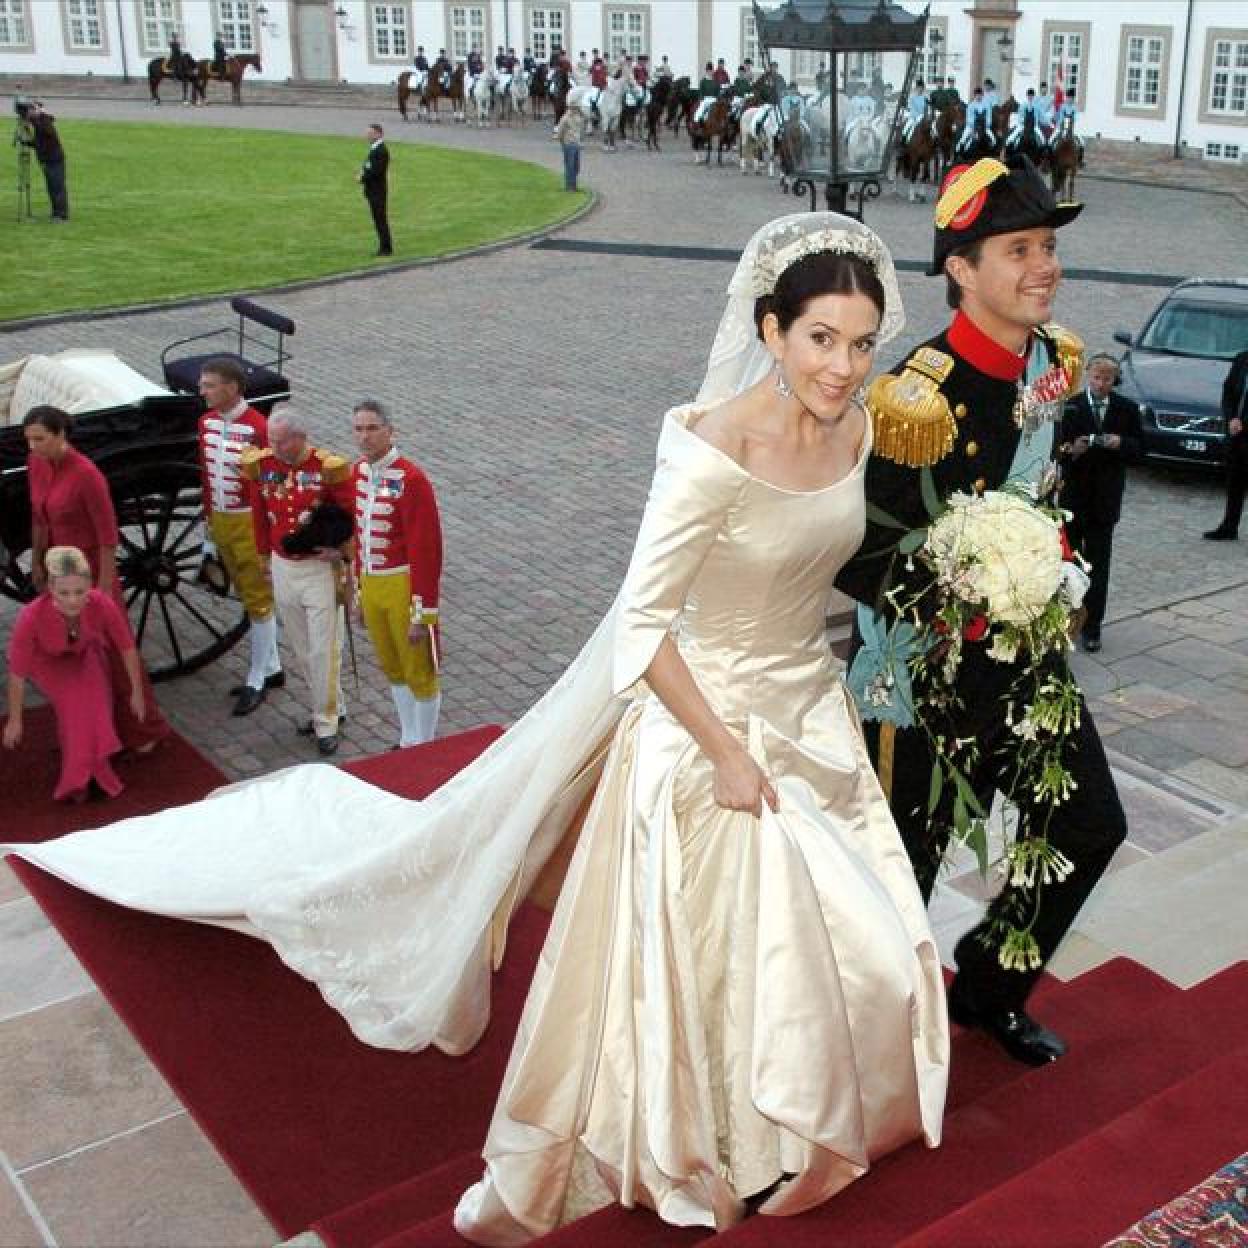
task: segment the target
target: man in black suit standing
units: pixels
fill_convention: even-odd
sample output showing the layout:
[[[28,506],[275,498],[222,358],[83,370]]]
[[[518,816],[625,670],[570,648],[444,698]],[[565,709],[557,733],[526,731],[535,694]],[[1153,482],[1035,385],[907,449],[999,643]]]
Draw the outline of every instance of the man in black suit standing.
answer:
[[[382,125],[373,122],[367,129],[371,147],[357,177],[362,186],[371,211],[379,242],[377,256],[393,255],[392,240],[387,218],[387,202],[389,154],[384,141]]]
[[[1067,532],[1072,546],[1090,565],[1091,584],[1084,600],[1086,615],[1082,631],[1084,649],[1092,653],[1101,649],[1101,630],[1106,604],[1114,527],[1120,519],[1126,464],[1139,458],[1143,449],[1139,410],[1135,403],[1112,390],[1118,378],[1118,363],[1111,355],[1097,354],[1088,362],[1085,388],[1067,401],[1062,420],[1060,447],[1063,481],[1060,499],[1062,507],[1073,514]]]
[[[1202,534],[1208,540],[1236,540],[1248,484],[1248,431],[1244,428],[1248,418],[1248,348],[1235,356],[1223,385],[1221,404],[1227,435],[1227,501],[1223,520],[1216,528]]]

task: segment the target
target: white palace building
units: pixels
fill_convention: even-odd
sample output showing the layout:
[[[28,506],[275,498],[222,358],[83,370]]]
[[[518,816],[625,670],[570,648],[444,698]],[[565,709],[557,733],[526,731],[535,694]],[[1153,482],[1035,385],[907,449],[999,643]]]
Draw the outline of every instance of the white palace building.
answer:
[[[178,31],[187,52],[209,58],[214,32],[220,32],[231,51],[260,54],[263,80],[311,83],[388,83],[409,64],[419,44],[432,59],[441,47],[459,59],[475,44],[489,57],[500,44],[543,57],[558,43],[573,55],[598,47],[609,55],[625,51],[668,57],[677,74],[696,76],[706,61],[723,57],[731,71],[747,56],[760,63],[750,4],[738,0],[0,0],[0,73],[36,83],[38,75],[144,76],[146,62],[167,49],[170,32]],[[1077,89],[1083,135],[1182,146],[1189,154],[1233,162],[1248,158],[1248,1],[1226,0],[933,0],[922,70],[928,80],[953,74],[963,96],[986,76],[1017,96],[1046,80]],[[784,75],[812,85],[818,65],[809,53],[780,58]],[[917,0],[904,0],[904,6],[918,13]]]

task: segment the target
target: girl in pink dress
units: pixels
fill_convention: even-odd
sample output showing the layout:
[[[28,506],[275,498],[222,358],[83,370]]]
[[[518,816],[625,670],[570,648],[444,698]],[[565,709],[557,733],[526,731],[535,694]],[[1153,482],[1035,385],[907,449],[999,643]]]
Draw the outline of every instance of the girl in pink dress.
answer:
[[[129,679],[128,711],[140,723],[147,714],[140,663],[127,622],[113,599],[91,586],[91,568],[81,551],[72,547],[53,547],[46,556],[46,590],[19,613],[9,645],[8,716],[1,739],[5,748],[16,749],[23,736],[23,704],[26,681],[32,681],[47,698],[55,712],[62,763],[54,799],[85,800],[93,779],[108,796],[115,796],[124,788],[109,759],[122,748],[114,723],[110,654],[115,654]]]
[[[37,589],[45,588],[44,553],[52,546],[76,547],[86,557],[93,585],[115,602],[129,631],[116,558],[119,533],[108,484],[97,466],[69,443],[71,416],[54,406],[36,406],[23,419],[23,430],[29,451],[28,476],[32,515],[32,575]],[[140,666],[145,712],[139,719],[131,715],[128,678],[116,651],[108,652],[114,700],[113,717],[124,748],[144,755],[171,731],[156,702],[145,670]]]

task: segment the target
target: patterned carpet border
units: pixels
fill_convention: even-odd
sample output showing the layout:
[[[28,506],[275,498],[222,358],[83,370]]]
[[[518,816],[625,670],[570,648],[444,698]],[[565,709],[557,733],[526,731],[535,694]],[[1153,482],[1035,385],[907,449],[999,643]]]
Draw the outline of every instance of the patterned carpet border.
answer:
[[[1248,1241],[1248,1153],[1232,1161],[1196,1187],[1143,1218],[1126,1232],[1110,1241],[1103,1248],[1243,1248]]]

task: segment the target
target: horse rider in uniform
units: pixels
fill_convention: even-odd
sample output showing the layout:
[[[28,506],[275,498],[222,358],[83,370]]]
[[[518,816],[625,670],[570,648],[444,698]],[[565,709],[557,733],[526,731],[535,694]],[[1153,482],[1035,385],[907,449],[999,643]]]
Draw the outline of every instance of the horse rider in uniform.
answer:
[[[1068,121],[1070,129],[1070,136],[1076,144],[1079,164],[1083,165],[1084,153],[1084,144],[1076,129],[1077,116],[1076,91],[1072,89],[1065,94],[1062,104],[1056,114],[1055,125],[1050,138],[1050,146],[1054,146],[1065,125]]]
[[[1055,104],[1049,89],[1047,82],[1041,82],[1036,100],[1037,110],[1037,121],[1040,128],[1042,139],[1047,143],[1055,123]]]
[[[1026,126],[1026,120],[1029,115],[1032,119],[1035,133],[1038,141],[1043,142],[1043,132],[1040,125],[1040,105],[1034,89],[1028,88],[1023,102],[1015,116],[1012,128],[1005,144],[1005,152],[1012,152],[1018,151]]]
[[[227,72],[228,52],[222,32],[217,32],[213,42],[213,54],[212,71],[220,79],[224,79]]]
[[[637,58],[633,70],[634,80],[644,92],[648,92],[649,87],[650,73],[649,59],[647,54],[641,53]]]
[[[267,690],[285,684],[278,655],[277,626],[272,588],[257,551],[247,483],[241,466],[244,451],[267,446],[267,423],[264,415],[249,405],[243,396],[244,372],[235,359],[221,358],[207,361],[201,370],[199,391],[206,408],[198,423],[198,449],[207,533],[203,544],[205,557],[218,556],[242,602],[249,621],[250,662],[245,681],[230,691],[236,700],[233,715],[248,716],[264,701]]]
[[[876,101],[865,84],[859,83],[856,93],[849,102],[844,133],[847,147],[851,144],[857,132],[863,130],[869,135],[873,146],[875,145],[875,136],[872,124],[876,115],[877,108]]]
[[[525,74],[530,75],[536,72],[538,62],[532,53],[531,48],[526,47],[522,61],[522,67]],[[552,61],[554,58],[554,52],[552,52]]]
[[[277,611],[306,689],[311,717],[298,731],[315,737],[321,755],[336,753],[343,706],[340,675],[344,626],[341,597],[343,591],[336,565],[342,561],[342,549],[322,549],[310,554],[288,554],[283,539],[293,538],[312,518],[312,510],[322,503],[334,503],[350,517],[353,509],[351,466],[345,458],[311,446],[300,419],[284,407],[269,420],[270,447],[245,449],[242,459],[243,473],[249,482],[254,533],[258,555],[268,562]]]
[[[919,78],[915,80],[914,88],[907,101],[907,111],[903,122],[902,135],[903,142],[908,142],[920,122],[924,119],[932,105],[926,90],[924,80]]]
[[[1000,106],[1000,98],[994,81],[990,78],[986,78],[983,83],[984,99],[989,109],[989,118],[991,123],[991,114],[992,110]]]
[[[743,63],[738,69],[736,76],[732,84],[731,89],[733,96],[739,99],[744,99],[753,94],[753,83]]]
[[[185,77],[184,55],[178,31],[172,31],[169,40],[169,51],[164,65],[165,73],[180,81]]]
[[[763,102],[779,106],[783,95],[786,89],[786,83],[779,71],[778,63],[773,61],[761,75],[757,85],[757,92]]]
[[[437,58],[433,64],[431,72],[438,80],[443,92],[448,88],[453,71],[453,66],[444,48],[440,48]]]
[[[464,87],[465,103],[470,96],[477,77],[484,72],[484,64],[482,55],[479,49],[473,47],[467,54]]]
[[[708,61],[705,66],[703,74],[698,87],[698,102],[691,119],[692,123],[697,124],[702,123],[708,114],[715,100],[719,98],[721,88],[714,75],[714,66],[712,62]]]
[[[655,75],[659,78],[664,78],[673,79],[675,75],[673,70],[669,62],[667,55],[663,55],[658,65],[655,69]]]
[[[971,101],[967,106],[964,126],[954,151],[961,152],[969,149],[976,136],[981,119],[985,130],[991,134],[991,108],[984,96],[983,87],[975,87]]]
[[[369,400],[356,404],[352,418],[353,432],[362,457],[353,468],[354,486],[356,602],[390,687],[400,724],[400,747],[420,744],[435,738],[441,698],[438,661],[439,589],[443,557],[442,533],[434,490],[424,472],[394,446],[391,419],[379,403]]]

